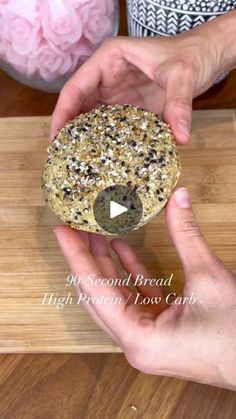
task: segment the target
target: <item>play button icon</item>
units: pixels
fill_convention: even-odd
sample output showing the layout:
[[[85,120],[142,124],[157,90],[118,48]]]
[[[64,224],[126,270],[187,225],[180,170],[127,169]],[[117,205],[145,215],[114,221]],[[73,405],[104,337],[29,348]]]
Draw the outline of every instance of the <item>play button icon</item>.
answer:
[[[111,201],[110,204],[110,218],[112,219],[128,211],[128,208],[125,207],[113,201]]]
[[[112,185],[99,193],[95,201],[94,208],[94,217],[101,228],[111,234],[121,235],[134,229],[140,222],[142,215],[142,203],[136,190],[129,185]]]

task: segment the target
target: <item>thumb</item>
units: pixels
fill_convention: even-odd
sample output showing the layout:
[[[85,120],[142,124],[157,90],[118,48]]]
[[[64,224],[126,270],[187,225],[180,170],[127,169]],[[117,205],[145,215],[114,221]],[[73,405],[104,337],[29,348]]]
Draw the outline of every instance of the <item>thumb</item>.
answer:
[[[192,75],[185,72],[180,72],[176,73],[176,70],[167,81],[166,84],[166,89],[165,104],[163,112],[163,117],[166,122],[170,125],[177,142],[180,144],[186,144],[190,141],[192,118],[192,103],[194,92],[194,79]]]
[[[181,188],[176,190],[168,202],[166,210],[166,221],[168,230],[171,238],[176,248],[184,268],[185,274],[196,274],[201,273],[213,267],[218,259],[214,254],[202,234],[199,227],[194,214],[192,210],[189,195],[187,189]]]

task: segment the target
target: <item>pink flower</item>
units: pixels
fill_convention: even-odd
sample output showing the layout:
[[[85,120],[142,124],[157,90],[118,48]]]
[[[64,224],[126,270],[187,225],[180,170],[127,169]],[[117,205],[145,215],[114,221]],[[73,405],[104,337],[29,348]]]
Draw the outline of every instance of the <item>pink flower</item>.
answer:
[[[5,5],[0,2],[0,18],[2,14],[5,7]],[[1,26],[0,25],[0,27],[1,27]]]
[[[11,45],[12,44],[8,44],[5,51],[6,55],[6,60],[12,65],[19,71],[25,74],[27,69],[27,64],[28,60],[25,56],[17,54],[12,48]]]
[[[39,73],[41,77],[47,81],[51,81],[55,79],[59,76],[63,76],[71,71],[72,63],[72,59],[70,54],[63,52],[55,46],[50,46],[46,43],[43,43],[35,53],[34,60]]]
[[[42,26],[45,39],[50,42],[59,47],[63,50],[67,49],[70,45],[76,42],[81,38],[82,32],[82,26],[80,18],[75,9],[71,0],[45,0],[41,1],[40,8],[40,18]]]
[[[5,57],[6,45],[6,41],[3,40],[0,32],[0,59],[4,59]],[[2,26],[2,21],[1,12],[1,8],[0,10],[0,29]]]
[[[109,15],[109,9],[107,0],[81,0],[81,4],[78,9],[80,14],[83,27],[83,34],[90,42],[94,44],[98,44],[102,42],[105,38],[112,35],[113,23],[113,15]]]
[[[98,0],[94,2],[93,0],[71,0],[74,1],[77,5],[77,7],[84,4],[87,8],[91,7],[92,3],[98,8],[99,8],[101,14],[106,16],[109,15],[113,14],[115,10],[115,2],[116,4],[117,0]]]
[[[0,37],[0,59],[5,59],[6,52],[7,46],[5,42],[3,42],[3,41]]]
[[[40,40],[40,24],[37,20],[36,7],[36,0],[31,0],[30,3],[26,0],[10,0],[9,3],[2,7],[1,11],[2,15],[1,20],[1,37],[3,42],[7,42],[11,43],[12,48],[14,52],[20,55],[26,55],[30,53],[37,48]]]
[[[71,48],[72,60],[72,65],[71,69],[72,73],[78,68],[95,52],[96,48],[96,46],[87,41],[83,36],[78,43],[73,46],[75,47]]]
[[[115,0],[0,0],[0,59],[5,60],[28,77],[40,77],[49,82],[55,79],[70,75],[86,60],[90,57],[105,37],[112,35],[113,29],[114,8]]]
[[[0,17],[1,15],[3,10],[5,6],[8,2],[10,0],[0,0]]]

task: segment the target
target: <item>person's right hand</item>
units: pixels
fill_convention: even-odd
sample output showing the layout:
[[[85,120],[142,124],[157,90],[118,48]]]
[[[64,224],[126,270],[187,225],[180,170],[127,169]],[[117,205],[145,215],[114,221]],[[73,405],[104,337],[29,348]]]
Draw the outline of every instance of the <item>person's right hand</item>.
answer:
[[[52,119],[51,132],[51,137],[55,136],[57,132],[69,120],[81,113],[103,104],[127,103],[142,107],[162,115],[165,121],[170,124],[177,142],[183,145],[189,141],[191,128],[192,99],[207,90],[222,73],[230,68],[235,57],[228,45],[231,39],[235,22],[236,10],[222,17],[200,26],[189,32],[170,38],[151,37],[147,38],[137,38],[117,37],[106,42],[74,75],[66,84],[62,90]]]
[[[134,367],[146,373],[178,377],[229,388],[236,389],[236,277],[213,252],[202,235],[192,210],[187,190],[181,187],[171,196],[166,208],[166,220],[169,233],[183,265],[185,277],[185,283],[182,300],[169,300],[172,295],[168,294],[168,301],[163,294],[161,287],[151,285],[149,281],[145,284],[138,284],[136,289],[140,297],[137,303],[134,290],[124,285],[116,285],[112,281],[119,277],[119,270],[111,256],[107,240],[104,236],[74,230],[66,226],[56,227],[55,232],[61,248],[69,264],[72,274],[81,281],[76,288],[79,298],[83,297],[84,306],[96,322],[122,349],[129,363]],[[112,248],[116,253],[125,271],[132,275],[133,281],[140,273],[145,279],[152,278],[146,266],[142,264],[129,245],[120,239],[114,239],[111,243]],[[89,278],[91,274],[95,278],[109,278],[109,285],[90,283]],[[146,298],[154,299],[153,303],[148,305],[142,304]],[[106,303],[101,298],[107,298]]]

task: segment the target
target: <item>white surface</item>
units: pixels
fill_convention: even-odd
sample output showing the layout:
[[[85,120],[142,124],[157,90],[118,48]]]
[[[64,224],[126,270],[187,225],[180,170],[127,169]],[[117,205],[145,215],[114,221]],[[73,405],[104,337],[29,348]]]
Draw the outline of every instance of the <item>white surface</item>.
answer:
[[[125,207],[119,204],[114,201],[111,201],[110,204],[110,218],[112,219],[128,211],[129,210]]]

